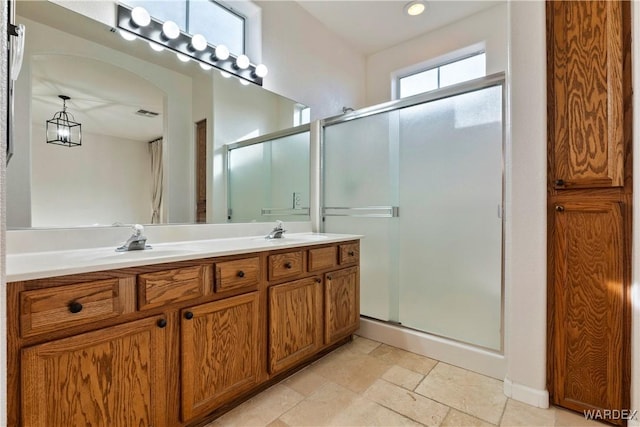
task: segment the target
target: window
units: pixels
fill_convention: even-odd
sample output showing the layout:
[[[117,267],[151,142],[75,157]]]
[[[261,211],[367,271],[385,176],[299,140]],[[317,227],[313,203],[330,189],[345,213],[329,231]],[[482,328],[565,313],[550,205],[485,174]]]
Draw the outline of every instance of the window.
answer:
[[[149,0],[127,0],[127,4],[132,7],[140,6],[145,8],[152,17],[161,21],[173,20],[184,31],[190,34],[202,34],[211,45],[226,45],[234,55],[245,54],[245,37],[246,31],[245,24],[246,18],[242,15],[217,2],[210,0],[169,0],[165,1]]]
[[[481,77],[486,75],[486,54],[482,52],[467,57],[402,76],[397,77],[397,89],[398,98],[402,98],[418,94]]]

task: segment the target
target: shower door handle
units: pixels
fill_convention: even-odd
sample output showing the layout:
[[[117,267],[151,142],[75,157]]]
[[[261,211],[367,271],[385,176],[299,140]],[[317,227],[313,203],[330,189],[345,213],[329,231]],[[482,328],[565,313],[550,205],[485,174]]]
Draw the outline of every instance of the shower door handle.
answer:
[[[365,217],[386,218],[399,217],[399,206],[366,206],[364,207],[323,207],[323,216],[335,216],[358,217]]]

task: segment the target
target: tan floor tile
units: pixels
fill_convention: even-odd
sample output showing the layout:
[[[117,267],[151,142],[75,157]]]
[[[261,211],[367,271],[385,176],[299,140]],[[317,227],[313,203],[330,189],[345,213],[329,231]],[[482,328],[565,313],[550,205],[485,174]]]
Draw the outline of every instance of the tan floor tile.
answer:
[[[354,352],[368,354],[381,345],[381,343],[376,341],[371,340],[363,337],[358,336],[354,336],[354,339],[350,342],[344,345],[344,348]]]
[[[383,380],[377,380],[364,394],[364,396],[390,409],[425,425],[432,426],[438,426],[443,420],[450,408],[443,405]]]
[[[416,388],[415,392],[427,397],[494,424],[499,422],[507,399],[503,392],[503,382],[450,365],[439,362]]]
[[[591,427],[606,426],[609,424],[602,423],[598,421],[585,419],[583,414],[567,410],[563,408],[554,407],[555,413],[555,426],[562,427]]]
[[[506,406],[500,425],[503,426],[541,426],[546,427],[555,425],[555,409],[544,409],[538,408],[510,399],[507,402]]]
[[[410,370],[420,373],[424,375],[428,374],[431,370],[438,362],[435,360],[397,348],[384,344],[382,344],[370,353],[372,356],[391,364],[395,364]]]
[[[493,427],[494,425],[480,419],[464,413],[459,411],[455,409],[451,409],[443,421],[440,427]]]
[[[208,425],[209,427],[220,426],[230,427],[237,426],[247,427],[254,426],[266,426],[304,399],[303,395],[281,384],[277,384],[263,392],[225,414]]]
[[[363,397],[358,397],[353,403],[346,408],[333,419],[330,425],[338,427],[350,426],[351,427],[361,426],[365,427],[374,426],[383,426],[387,427],[396,426],[414,426],[419,427],[422,425],[410,419],[388,409]]]
[[[385,379],[385,380],[409,390],[414,390],[416,386],[420,383],[424,377],[423,375],[405,368],[395,365],[394,365],[386,371],[381,378]]]
[[[329,381],[326,378],[317,374],[312,370],[307,368],[302,370],[285,380],[281,383],[305,396],[308,396],[314,392],[323,385]]]
[[[346,350],[341,352],[333,352],[329,357],[325,357],[309,368],[309,370],[349,389],[357,393],[360,393],[367,389],[374,381],[378,379],[386,372],[390,365],[379,360],[367,354],[356,353]]]
[[[331,382],[327,382],[314,393],[287,412],[280,416],[280,419],[287,424],[293,426],[318,426],[330,424],[333,417],[338,414],[354,402],[358,398],[357,394],[337,384]]]
[[[279,418],[277,419],[266,426],[267,427],[291,427]]]

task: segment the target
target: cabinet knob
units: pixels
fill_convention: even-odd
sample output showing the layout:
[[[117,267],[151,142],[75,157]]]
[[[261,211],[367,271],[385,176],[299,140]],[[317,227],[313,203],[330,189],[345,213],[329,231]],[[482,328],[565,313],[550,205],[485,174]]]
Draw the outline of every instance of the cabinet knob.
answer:
[[[328,275],[327,277],[326,275],[327,280],[332,280],[332,276]]]
[[[319,278],[316,278],[315,281],[316,283],[320,283],[323,281]]]
[[[245,276],[245,273],[241,270],[237,272],[237,277],[242,278]]]
[[[167,322],[166,319],[160,319],[157,321],[157,325],[159,328],[163,328],[167,326]]]
[[[353,251],[348,251],[348,256],[352,257],[355,256],[355,252]]]
[[[193,313],[189,311],[185,312],[184,315],[185,319],[190,320],[194,317]]]
[[[80,303],[76,301],[70,303],[68,308],[71,313],[78,313],[83,309],[83,305]]]
[[[290,262],[286,262],[284,265],[285,268],[290,269],[292,268],[292,263]]]
[[[556,204],[555,209],[558,212],[564,212],[565,208],[563,207],[565,206],[557,205]]]
[[[565,185],[565,183],[563,179],[559,179],[555,181],[555,186],[560,187]]]

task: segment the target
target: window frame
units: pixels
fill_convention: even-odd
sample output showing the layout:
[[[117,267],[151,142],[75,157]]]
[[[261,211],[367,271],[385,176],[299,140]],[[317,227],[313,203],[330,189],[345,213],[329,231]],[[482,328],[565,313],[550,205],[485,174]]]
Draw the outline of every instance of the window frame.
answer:
[[[476,56],[485,53],[485,60],[487,55],[485,42],[472,45],[464,48],[449,52],[445,54],[399,70],[397,70],[391,73],[391,100],[397,100],[402,99],[400,96],[400,80],[429,70],[438,69],[438,90],[440,87],[440,67],[444,66]],[[487,68],[485,68],[485,77],[487,74]]]

